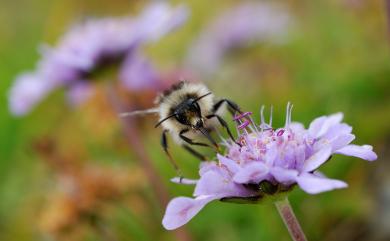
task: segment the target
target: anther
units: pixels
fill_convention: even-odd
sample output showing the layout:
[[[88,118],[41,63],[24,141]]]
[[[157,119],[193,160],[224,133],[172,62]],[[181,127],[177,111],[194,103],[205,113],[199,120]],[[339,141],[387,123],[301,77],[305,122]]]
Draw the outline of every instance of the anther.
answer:
[[[284,134],[285,130],[283,129],[282,129],[277,132],[277,136],[282,136]]]
[[[241,119],[246,117],[252,114],[252,112],[245,112],[239,115],[237,115],[232,119],[235,121],[241,120]]]
[[[236,128],[241,129],[243,129],[249,125],[251,123],[247,120],[246,120]]]

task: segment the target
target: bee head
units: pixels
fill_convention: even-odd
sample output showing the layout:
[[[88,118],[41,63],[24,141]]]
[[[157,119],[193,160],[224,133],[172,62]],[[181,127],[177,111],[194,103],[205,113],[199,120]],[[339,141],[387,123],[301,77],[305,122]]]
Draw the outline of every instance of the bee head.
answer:
[[[174,117],[178,122],[184,125],[189,126],[194,129],[198,130],[202,128],[204,126],[204,122],[202,116],[200,105],[198,103],[199,100],[211,94],[211,92],[210,92],[198,97],[190,97],[186,99],[177,106],[176,107],[171,109],[171,114],[164,118],[159,121],[155,126],[156,127],[157,127],[161,124],[169,119]]]
[[[194,129],[198,129],[202,127],[204,125],[200,107],[198,103],[197,103],[195,99],[190,98],[184,101],[178,105],[174,111],[174,116],[176,120],[180,123],[184,125],[190,126]]]

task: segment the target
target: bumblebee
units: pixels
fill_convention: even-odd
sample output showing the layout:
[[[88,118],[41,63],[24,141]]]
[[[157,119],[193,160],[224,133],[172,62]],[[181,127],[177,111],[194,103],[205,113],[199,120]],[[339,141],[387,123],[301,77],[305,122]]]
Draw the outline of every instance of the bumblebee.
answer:
[[[219,146],[210,133],[219,123],[227,132],[230,138],[235,140],[226,122],[221,116],[225,109],[224,104],[226,103],[229,111],[234,115],[235,111],[241,113],[240,108],[233,101],[224,98],[217,101],[211,91],[203,83],[195,83],[184,81],[180,81],[179,83],[172,85],[170,89],[166,90],[157,97],[155,102],[156,108],[140,111],[136,111],[122,114],[122,116],[129,116],[155,113],[159,115],[160,119],[155,127],[161,126],[163,130],[161,138],[161,144],[165,152],[168,156],[173,165],[177,171],[179,170],[168,150],[167,134],[170,134],[175,141],[190,153],[201,160],[206,160],[206,157],[191,147],[194,146],[203,146],[212,147],[218,150]],[[210,143],[199,142],[196,140],[200,135],[205,137]]]

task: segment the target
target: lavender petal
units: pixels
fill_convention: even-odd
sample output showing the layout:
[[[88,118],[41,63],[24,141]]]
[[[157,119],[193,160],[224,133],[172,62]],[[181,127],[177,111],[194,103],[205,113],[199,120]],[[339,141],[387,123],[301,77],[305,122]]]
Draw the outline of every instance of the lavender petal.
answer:
[[[226,157],[219,154],[217,154],[217,157],[221,164],[226,166],[231,172],[235,173],[239,171],[240,167],[237,163],[237,162],[231,159]]]
[[[332,152],[333,152],[343,147],[344,147],[350,143],[355,139],[355,135],[351,134],[344,134],[339,136],[333,140],[332,140],[331,144],[332,148]]]
[[[210,195],[206,195],[204,196],[200,196],[194,199],[186,197],[178,197],[171,200],[168,205],[162,221],[162,225],[163,225],[165,229],[170,230],[176,229],[190,221],[206,204],[216,199],[218,199],[221,197]]]
[[[214,171],[216,170],[210,170],[201,176],[195,188],[194,192],[194,196],[211,195],[233,196],[240,195],[242,190],[239,186],[232,182],[232,180],[229,180],[229,175],[222,170]]]
[[[297,177],[297,182],[301,189],[310,194],[315,194],[336,189],[345,188],[348,186],[345,182],[338,180],[321,177],[312,174],[306,173],[304,173]]]
[[[270,170],[270,173],[277,181],[286,185],[291,185],[289,184],[295,183],[298,175],[298,171],[289,169],[285,169],[280,167],[275,167]]]
[[[132,91],[138,91],[148,89],[154,89],[159,87],[159,81],[157,71],[153,67],[151,63],[143,56],[139,53],[130,53],[126,58],[120,69],[120,79],[124,86],[128,89]]]
[[[36,105],[52,91],[56,86],[52,83],[47,81],[39,75],[35,73],[28,73],[19,76],[16,80],[8,94],[10,111],[17,116],[21,116],[31,111],[32,108]]]
[[[317,118],[311,122],[311,123],[308,130],[310,135],[314,138],[316,138],[320,137],[325,134],[333,125],[340,123],[343,117],[343,113],[338,113],[328,116],[324,116]]]
[[[326,145],[326,146],[322,148],[311,156],[310,158],[306,160],[301,171],[304,172],[310,172],[316,169],[329,159],[331,152],[332,149],[330,145]]]
[[[377,159],[377,157],[376,153],[371,150],[373,149],[371,145],[363,145],[361,146],[350,144],[336,151],[335,152],[335,153],[350,156],[354,156],[369,161],[373,161]]]
[[[234,182],[239,183],[257,183],[261,181],[265,178],[269,171],[269,170],[266,165],[260,162],[252,162],[244,167],[238,172],[235,174],[233,178]]]
[[[324,134],[322,138],[327,139],[331,139],[337,136],[349,134],[351,134],[352,128],[352,127],[344,123],[340,123],[340,124],[333,125],[332,128],[331,126],[325,135]]]

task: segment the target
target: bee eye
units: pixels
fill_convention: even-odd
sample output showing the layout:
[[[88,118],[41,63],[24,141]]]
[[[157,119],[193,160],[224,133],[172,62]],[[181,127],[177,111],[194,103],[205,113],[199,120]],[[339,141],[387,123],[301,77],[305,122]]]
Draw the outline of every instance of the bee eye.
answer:
[[[175,116],[176,120],[182,124],[188,124],[187,121],[187,119],[185,115],[183,114],[176,114]]]

